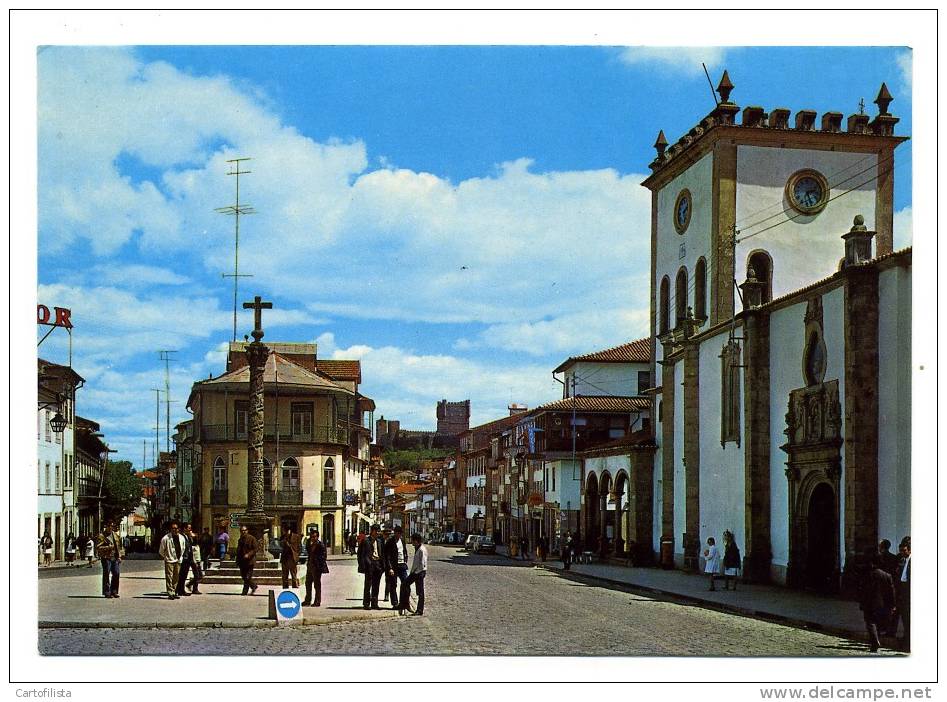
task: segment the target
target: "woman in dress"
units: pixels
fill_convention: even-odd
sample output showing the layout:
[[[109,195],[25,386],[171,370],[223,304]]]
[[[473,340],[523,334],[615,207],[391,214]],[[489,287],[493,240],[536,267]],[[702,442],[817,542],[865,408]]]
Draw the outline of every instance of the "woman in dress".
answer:
[[[41,546],[44,558],[44,566],[49,566],[52,564],[53,542],[48,531],[45,531],[43,536],[41,539]]]
[[[723,561],[725,581],[725,590],[730,588],[731,577],[733,584],[732,590],[737,590],[737,581],[741,564],[741,558],[740,551],[735,541],[734,535],[729,530],[724,532],[724,556]]]
[[[71,531],[66,539],[66,560],[69,566],[73,566],[76,555],[76,540]]]
[[[704,555],[706,560],[705,567],[705,574],[709,575],[710,581],[709,591],[715,591],[715,576],[720,572],[721,558],[720,554],[715,544],[715,540],[712,536],[707,538],[707,547],[704,551]]]
[[[92,568],[95,555],[95,540],[90,536],[83,537],[85,540],[84,548],[85,552],[85,557],[88,561],[88,567]]]

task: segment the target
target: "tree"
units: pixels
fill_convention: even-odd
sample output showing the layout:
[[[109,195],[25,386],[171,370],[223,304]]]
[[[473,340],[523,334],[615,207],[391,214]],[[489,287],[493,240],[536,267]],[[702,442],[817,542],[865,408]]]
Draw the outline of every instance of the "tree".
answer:
[[[108,461],[105,473],[102,489],[102,509],[103,519],[107,521],[118,521],[132,512],[140,505],[144,490],[144,482],[133,470],[131,462],[127,461]]]

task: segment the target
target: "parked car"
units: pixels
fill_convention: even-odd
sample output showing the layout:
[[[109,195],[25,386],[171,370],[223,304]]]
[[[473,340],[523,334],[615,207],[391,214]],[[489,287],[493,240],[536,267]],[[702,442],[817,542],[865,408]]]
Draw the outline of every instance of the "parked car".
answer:
[[[488,536],[480,536],[476,544],[474,550],[477,553],[496,553],[496,545],[492,538]]]
[[[481,537],[474,534],[468,536],[464,545],[464,549],[467,551],[471,551],[475,550],[477,543]]]

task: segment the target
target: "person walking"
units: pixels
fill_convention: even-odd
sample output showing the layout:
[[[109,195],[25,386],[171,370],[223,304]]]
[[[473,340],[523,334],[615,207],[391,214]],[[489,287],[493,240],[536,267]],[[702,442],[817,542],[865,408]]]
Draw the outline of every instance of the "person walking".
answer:
[[[53,541],[47,529],[44,533],[40,540],[40,546],[43,556],[43,565],[46,567],[51,566],[52,562],[53,548]]]
[[[166,590],[169,600],[179,599],[178,584],[181,571],[181,564],[184,557],[185,547],[185,538],[180,534],[178,522],[172,521],[169,526],[169,531],[162,539],[159,545],[159,553],[164,563]]]
[[[359,545],[358,552],[358,571],[364,574],[363,599],[363,609],[381,609],[378,605],[378,597],[381,578],[384,571],[383,551],[384,545],[379,535],[379,524],[372,524],[369,534]]]
[[[248,532],[247,526],[240,526],[240,537],[236,549],[236,560],[243,582],[243,595],[254,594],[258,587],[253,578],[253,573],[257,556],[258,540]]]
[[[214,548],[214,539],[210,532],[208,527],[204,527],[199,540],[199,544],[201,556],[202,571],[206,573],[211,567],[211,559]]]
[[[567,532],[566,538],[561,548],[561,557],[564,570],[570,570],[573,559],[575,545],[571,533]]]
[[[66,540],[66,547],[65,551],[67,563],[70,567],[74,565],[76,554],[77,544],[76,540],[71,531]]]
[[[408,576],[408,551],[403,535],[403,527],[397,524],[394,528],[394,533],[385,544],[385,577],[390,583],[388,590],[392,609],[400,609],[404,584]]]
[[[537,541],[537,555],[543,563],[545,562],[547,553],[548,543],[546,537],[542,534]]]
[[[893,618],[894,635],[897,631],[898,619],[903,623],[903,637],[900,643],[902,651],[910,651],[910,614],[911,556],[911,540],[909,536],[905,536],[900,543],[899,548],[900,557],[898,573],[895,579],[896,593],[896,614]]]
[[[524,535],[521,536],[519,541],[520,551],[521,560],[527,560],[529,553],[529,539]]]
[[[193,540],[190,524],[184,523],[179,530],[180,537],[183,539],[183,550],[180,560],[180,564],[176,588],[176,594],[179,596],[189,596],[192,594],[186,590],[186,586],[188,574],[194,571],[195,562],[194,559],[194,548],[195,544]]]
[[[415,551],[410,571],[402,589],[399,614],[403,614],[410,609],[410,593],[411,585],[414,584],[418,598],[417,604],[414,614],[420,616],[424,613],[425,596],[424,583],[427,570],[428,554],[420,534],[414,533],[411,538]]]
[[[88,562],[88,568],[92,568],[95,555],[95,540],[90,536],[86,536],[84,544],[84,555]]]
[[[358,536],[354,533],[350,533],[348,538],[348,542],[347,544],[350,555],[355,555],[358,543]]]
[[[881,555],[876,548],[869,548],[864,557],[868,564],[860,584],[860,607],[862,611],[867,631],[869,648],[872,652],[876,652],[881,646],[879,635],[879,626],[883,627],[889,620],[895,607],[896,598],[892,577],[882,569]]]
[[[383,549],[383,567],[384,589],[381,599],[387,602],[391,596],[391,592],[397,588],[396,582],[395,578],[391,577],[388,572],[387,558]],[[387,525],[382,525],[381,539],[385,549],[391,537],[391,531]]]
[[[288,589],[290,585],[294,588],[299,588],[299,583],[297,573],[300,549],[300,544],[298,535],[294,534],[292,528],[287,528],[280,541],[281,550],[280,555],[280,562],[282,574],[282,585],[283,589]]]
[[[731,577],[733,585],[732,590],[736,591],[737,587],[737,582],[742,562],[740,552],[735,540],[733,533],[728,530],[724,532],[724,554],[723,561],[725,590],[730,589]]]
[[[119,598],[120,572],[120,564],[125,554],[119,534],[113,530],[112,522],[107,522],[102,531],[97,544],[97,549],[103,570],[102,581],[102,587],[103,597],[110,598]]]
[[[705,574],[709,575],[710,583],[709,591],[715,591],[715,577],[720,572],[721,558],[713,537],[708,537],[707,542],[707,547],[704,551],[705,561]]]
[[[227,528],[224,526],[219,526],[220,530],[216,538],[217,552],[221,567],[224,560],[226,558],[229,546],[229,534]]]
[[[327,549],[319,537],[318,527],[310,527],[308,538],[304,545],[307,552],[306,577],[305,583],[306,593],[302,606],[321,606],[321,596],[322,592],[321,583],[322,575],[329,572],[327,564]]]

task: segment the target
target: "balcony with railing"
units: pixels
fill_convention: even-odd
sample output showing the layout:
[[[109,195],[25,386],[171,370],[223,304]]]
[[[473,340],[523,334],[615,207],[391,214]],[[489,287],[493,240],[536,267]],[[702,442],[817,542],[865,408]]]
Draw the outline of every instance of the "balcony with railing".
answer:
[[[348,445],[348,440],[347,432],[344,428],[319,426],[313,427],[309,432],[295,431],[291,423],[279,424],[272,423],[264,425],[264,442],[280,441],[290,443],[327,443]],[[201,426],[202,440],[206,442],[211,441],[246,441],[248,436],[246,431],[238,430],[234,425],[220,424],[210,424]]]
[[[302,490],[289,488],[291,489],[270,490],[264,491],[264,504],[270,506],[301,506],[303,503],[303,497]]]
[[[320,506],[338,506],[338,491],[334,490],[322,490],[320,497]]]

